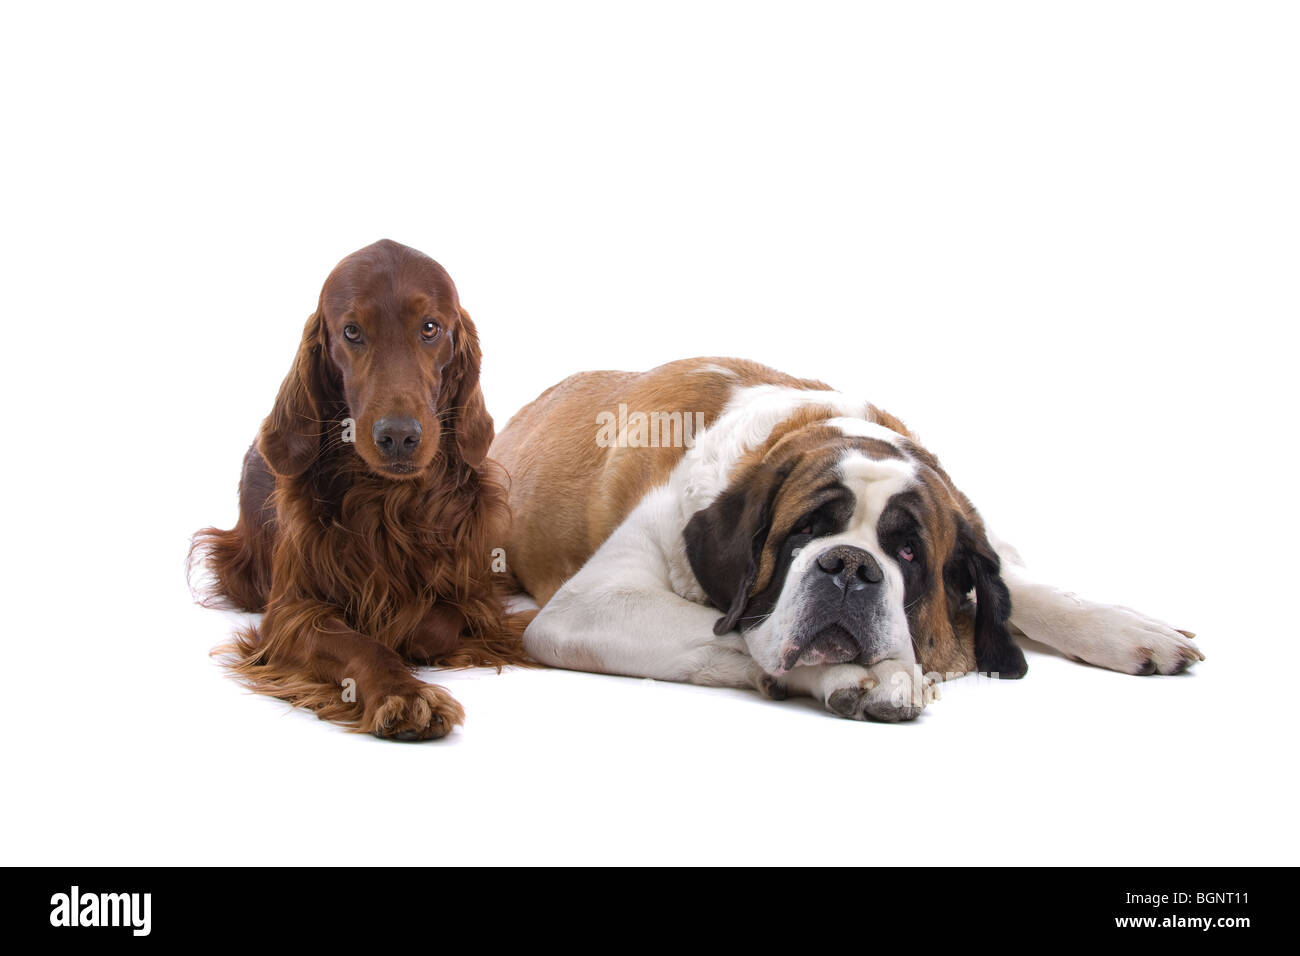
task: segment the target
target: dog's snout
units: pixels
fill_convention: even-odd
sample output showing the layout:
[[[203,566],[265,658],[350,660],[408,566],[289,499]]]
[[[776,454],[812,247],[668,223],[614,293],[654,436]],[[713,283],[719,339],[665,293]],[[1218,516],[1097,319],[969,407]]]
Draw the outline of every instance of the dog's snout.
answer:
[[[817,566],[824,572],[831,575],[834,583],[840,590],[845,592],[861,590],[872,584],[879,584],[884,578],[883,572],[875,558],[863,549],[850,546],[838,546],[828,550],[818,557]]]
[[[372,434],[377,448],[386,458],[410,458],[421,443],[422,427],[418,419],[403,417],[386,417],[378,420],[373,427]]]
[[[808,573],[808,582],[802,609],[802,619],[782,645],[779,665],[787,671],[795,667],[842,663],[854,661],[868,666],[894,652],[899,633],[890,623],[890,602],[894,600],[882,563],[865,549],[845,544],[830,547],[818,554]]]

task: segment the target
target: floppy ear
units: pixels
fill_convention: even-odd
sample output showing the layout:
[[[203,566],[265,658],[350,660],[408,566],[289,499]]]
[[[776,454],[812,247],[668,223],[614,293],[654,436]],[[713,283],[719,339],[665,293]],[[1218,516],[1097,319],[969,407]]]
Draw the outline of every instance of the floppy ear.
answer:
[[[778,490],[794,466],[790,463],[777,467],[760,462],[710,504],[693,515],[684,532],[687,556],[694,574],[712,603],[726,613],[715,624],[714,633],[719,636],[736,628],[749,601],[759,570],[762,552],[771,526],[773,505]]]
[[[318,455],[322,439],[329,426],[323,419],[337,389],[326,357],[323,321],[318,310],[307,321],[294,363],[280,388],[271,413],[264,421],[259,434],[258,448],[273,473],[283,477],[294,477],[303,473]]]
[[[469,315],[462,308],[456,348],[448,383],[454,389],[447,413],[447,421],[460,457],[472,468],[482,464],[494,437],[494,423],[487,410],[479,383],[481,353],[476,328]]]
[[[976,595],[974,627],[974,648],[977,671],[994,674],[1002,678],[1021,678],[1028,670],[1022,650],[1014,643],[1007,629],[1011,606],[1010,594],[1000,575],[1000,561],[983,532],[964,517],[958,516],[958,544],[956,554],[945,570],[946,584],[963,597],[973,588]]]

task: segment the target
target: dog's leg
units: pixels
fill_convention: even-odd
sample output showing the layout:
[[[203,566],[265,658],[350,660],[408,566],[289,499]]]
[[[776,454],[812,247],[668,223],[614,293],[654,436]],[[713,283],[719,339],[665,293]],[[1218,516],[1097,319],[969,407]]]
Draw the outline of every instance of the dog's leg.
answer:
[[[403,649],[404,657],[416,663],[427,664],[452,653],[458,648],[468,623],[463,613],[452,604],[439,600],[430,609],[415,631],[408,639]]]
[[[717,686],[765,688],[764,674],[744,648],[743,639],[735,632],[716,637],[712,631],[718,612],[682,598],[670,590],[647,581],[589,585],[588,567],[565,584],[529,624],[524,634],[524,647],[533,659],[555,667]]]
[[[276,602],[274,598],[259,633],[237,641],[234,669],[252,689],[308,707],[323,718],[355,726],[357,730],[402,740],[430,739],[444,736],[465,717],[462,707],[444,688],[417,680],[396,651],[349,628],[333,606],[310,600]]]
[[[1177,674],[1204,658],[1188,633],[1129,608],[1090,601],[1039,579],[1026,569],[1016,549],[989,535],[1001,562],[1001,575],[1011,595],[1011,624],[1031,639],[1056,649],[1071,658],[1132,675]]]

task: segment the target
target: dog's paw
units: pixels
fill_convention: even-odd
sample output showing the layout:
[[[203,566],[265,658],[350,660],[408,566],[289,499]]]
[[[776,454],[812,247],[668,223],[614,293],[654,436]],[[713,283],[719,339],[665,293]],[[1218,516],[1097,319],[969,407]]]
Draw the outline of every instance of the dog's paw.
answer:
[[[785,687],[776,677],[760,672],[755,679],[755,685],[760,694],[767,699],[776,701],[785,700],[788,695]]]
[[[908,663],[885,661],[874,666],[852,686],[836,688],[826,696],[826,705],[832,712],[850,719],[890,722],[908,721],[917,717],[928,704],[939,698],[939,689],[934,679],[923,675],[918,666]]]
[[[464,720],[464,710],[448,691],[437,685],[419,683],[409,689],[383,696],[365,722],[370,732],[378,737],[403,741],[427,740],[443,737]]]
[[[1068,623],[1070,656],[1088,663],[1125,673],[1142,676],[1156,674],[1166,675],[1177,674],[1205,658],[1193,641],[1194,634],[1173,627],[1130,608],[1114,605],[1083,603]]]

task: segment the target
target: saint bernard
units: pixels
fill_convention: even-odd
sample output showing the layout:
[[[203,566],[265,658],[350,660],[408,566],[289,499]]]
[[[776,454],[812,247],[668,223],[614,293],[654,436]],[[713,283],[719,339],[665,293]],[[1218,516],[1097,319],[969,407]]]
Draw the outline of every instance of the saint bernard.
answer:
[[[542,663],[564,668],[760,690],[765,696],[810,695],[844,717],[891,721],[912,719],[935,697],[935,680],[975,670],[1013,679],[1028,669],[1012,629],[1082,661],[1131,674],[1176,674],[1203,657],[1188,634],[1126,608],[1090,602],[1031,576],[1011,549],[988,533],[975,509],[939,464],[896,417],[816,381],[802,380],[742,359],[700,358],[674,362],[644,373],[601,371],[570,376],[520,411],[496,439],[490,453],[511,475],[512,526],[504,546],[509,573],[540,608],[524,635],[527,652]],[[687,435],[680,423],[700,421]]]

